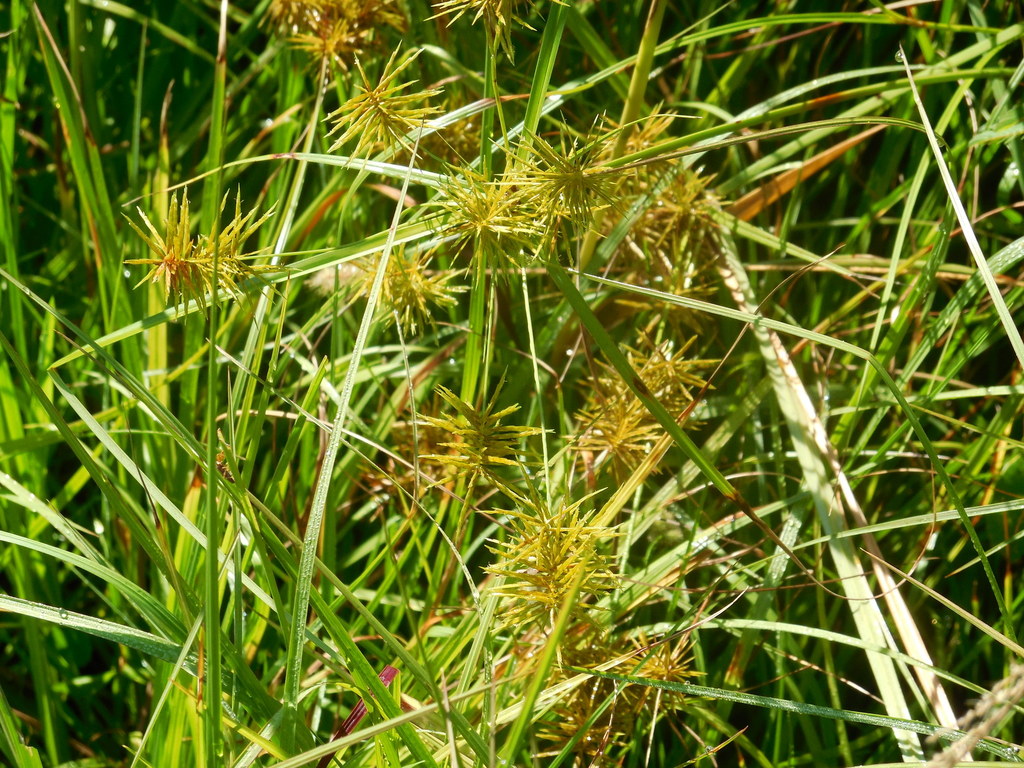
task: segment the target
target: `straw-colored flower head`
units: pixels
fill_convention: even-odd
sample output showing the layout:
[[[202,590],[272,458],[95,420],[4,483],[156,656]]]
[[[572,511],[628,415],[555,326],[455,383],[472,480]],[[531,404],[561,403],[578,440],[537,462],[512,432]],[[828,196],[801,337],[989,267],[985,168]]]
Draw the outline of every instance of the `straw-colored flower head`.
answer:
[[[405,138],[412,130],[426,125],[429,119],[439,113],[439,108],[426,103],[430,98],[439,94],[441,90],[433,89],[406,92],[416,81],[398,82],[398,76],[414,62],[419,52],[399,58],[396,50],[389,59],[376,86],[371,83],[358,57],[354,60],[362,83],[356,85],[356,94],[327,117],[334,124],[328,136],[338,134],[331,147],[332,152],[355,140],[354,155],[364,154],[373,148],[406,142]]]
[[[269,211],[254,221],[255,209],[243,214],[237,196],[235,216],[213,236],[205,234],[192,238],[190,211],[187,195],[175,195],[171,197],[166,217],[165,231],[162,235],[140,208],[139,213],[146,227],[145,231],[129,219],[129,224],[147,244],[153,254],[151,258],[125,260],[125,264],[144,264],[152,268],[135,287],[147,282],[161,285],[167,302],[177,305],[192,298],[205,308],[207,293],[212,290],[215,279],[218,288],[236,297],[241,297],[241,282],[274,268],[249,264],[246,260],[259,256],[262,252],[242,253],[246,241],[273,213]],[[226,195],[220,207],[222,213],[227,199]]]

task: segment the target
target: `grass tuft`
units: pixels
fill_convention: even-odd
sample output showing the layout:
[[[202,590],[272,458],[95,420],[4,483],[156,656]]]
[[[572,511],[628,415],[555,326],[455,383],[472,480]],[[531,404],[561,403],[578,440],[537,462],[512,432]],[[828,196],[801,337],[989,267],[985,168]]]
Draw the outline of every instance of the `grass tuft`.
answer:
[[[1020,307],[1024,306],[1019,53],[1024,31],[1021,5],[1001,0],[886,5],[540,2],[517,0],[278,0],[208,4],[12,1],[0,12],[0,636],[0,764],[29,768],[144,766],[487,766],[607,766],[1006,765],[1020,763],[1023,485]]]

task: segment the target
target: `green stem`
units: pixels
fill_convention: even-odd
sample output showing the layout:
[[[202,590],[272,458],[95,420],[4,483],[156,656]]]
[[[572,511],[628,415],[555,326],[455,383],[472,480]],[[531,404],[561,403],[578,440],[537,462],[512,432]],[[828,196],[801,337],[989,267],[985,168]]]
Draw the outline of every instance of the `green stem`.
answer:
[[[480,144],[480,153],[481,171],[485,180],[489,181],[493,174],[493,139],[492,135],[495,113],[498,113],[503,135],[505,135],[504,121],[501,115],[501,108],[498,88],[496,80],[496,57],[492,46],[488,45],[485,50],[484,71],[484,99],[493,98],[495,103],[495,110],[485,109],[481,115]]]
[[[662,24],[666,4],[665,0],[653,0],[648,16],[632,76],[627,97],[619,120],[620,130],[612,151],[611,160],[618,159],[625,151],[634,123],[640,115]],[[589,228],[580,249],[579,263],[581,269],[586,269],[594,254],[600,235],[600,222],[595,222],[595,226]]]
[[[520,163],[526,158],[529,144],[537,130],[546,99],[555,62],[568,12],[568,6],[561,3],[552,3],[551,14],[545,25],[533,79],[523,121],[523,128],[517,154]]]
[[[470,294],[469,323],[464,367],[460,395],[460,399],[474,405],[478,402],[479,393],[480,373],[483,361],[485,335],[488,331],[486,323],[487,285],[487,266],[488,262],[486,249],[479,249],[473,261],[473,270]]]
[[[203,220],[211,232],[213,247],[213,272],[209,310],[209,344],[207,358],[206,411],[207,452],[206,456],[205,531],[207,548],[203,572],[205,669],[203,711],[205,761],[207,765],[218,765],[224,762],[220,721],[223,690],[221,644],[219,572],[220,568],[218,554],[222,533],[221,519],[218,510],[217,491],[219,475],[216,470],[218,443],[216,426],[219,404],[217,336],[219,320],[218,298],[219,240],[219,204],[222,181],[223,133],[226,105],[227,1],[220,5],[219,33],[215,70],[210,141],[208,149],[208,166],[218,169],[205,186],[203,200]]]

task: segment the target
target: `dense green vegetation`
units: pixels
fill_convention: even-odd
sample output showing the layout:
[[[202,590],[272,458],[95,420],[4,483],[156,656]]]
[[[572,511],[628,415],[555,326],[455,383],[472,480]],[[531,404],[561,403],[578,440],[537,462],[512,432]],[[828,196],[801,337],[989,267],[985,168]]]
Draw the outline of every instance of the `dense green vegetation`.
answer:
[[[1023,8],[1010,0],[908,3],[436,0],[110,1],[11,0],[0,9],[4,65],[0,119],[0,763],[13,766],[834,766],[1020,763],[1024,592],[1021,341]]]

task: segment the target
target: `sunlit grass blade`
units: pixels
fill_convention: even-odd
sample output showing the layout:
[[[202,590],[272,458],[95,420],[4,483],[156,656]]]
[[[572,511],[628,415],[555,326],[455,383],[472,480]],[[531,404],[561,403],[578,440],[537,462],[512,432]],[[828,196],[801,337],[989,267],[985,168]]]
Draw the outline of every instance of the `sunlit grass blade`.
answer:
[[[954,742],[967,736],[962,732],[914,720],[889,717],[850,710],[838,710],[833,708],[717,688],[628,676],[603,671],[580,669],[576,671],[621,682],[655,687],[691,696],[704,697],[757,707],[779,710],[812,717],[841,720],[845,722],[865,724],[897,731],[904,731],[934,737],[944,743]],[[978,745],[979,749],[1013,763],[1021,762],[1017,755],[1017,750],[996,739],[984,739]]]

